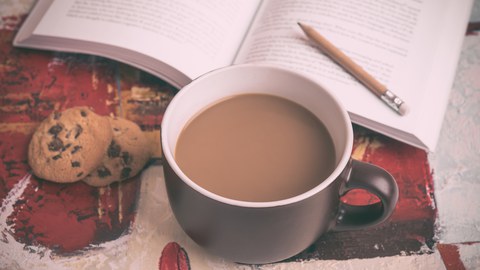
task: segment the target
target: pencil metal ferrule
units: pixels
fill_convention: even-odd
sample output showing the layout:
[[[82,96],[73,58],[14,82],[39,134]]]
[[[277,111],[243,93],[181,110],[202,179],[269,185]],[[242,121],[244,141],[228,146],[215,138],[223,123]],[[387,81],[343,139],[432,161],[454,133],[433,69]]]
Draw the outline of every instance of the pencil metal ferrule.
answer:
[[[403,100],[402,100],[392,92],[388,89],[380,96],[383,101],[398,113],[400,113],[400,107],[403,103]]]

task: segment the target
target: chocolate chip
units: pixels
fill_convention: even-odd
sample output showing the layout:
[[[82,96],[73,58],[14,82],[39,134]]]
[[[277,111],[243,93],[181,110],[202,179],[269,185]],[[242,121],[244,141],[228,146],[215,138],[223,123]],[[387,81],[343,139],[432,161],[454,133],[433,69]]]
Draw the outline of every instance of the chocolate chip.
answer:
[[[74,162],[71,162],[71,166],[74,167],[80,167],[80,162],[76,161],[72,161]]]
[[[83,172],[81,172],[77,174],[77,177],[81,177],[83,174]]]
[[[62,150],[63,151],[64,151],[70,147],[71,145],[71,143],[69,143],[63,147]]]
[[[122,169],[121,173],[121,177],[122,179],[127,178],[128,178],[132,170],[131,168],[127,167],[126,167]]]
[[[59,112],[54,112],[53,117],[54,120],[58,120],[61,116],[61,113]]]
[[[53,160],[57,160],[61,158],[61,155],[59,154],[52,157]]]
[[[83,130],[82,126],[81,126],[77,124],[75,128],[75,134],[74,138],[77,139],[79,135],[83,132]]]
[[[122,152],[121,156],[123,161],[125,165],[130,165],[133,159],[133,157],[128,153],[130,152]]]
[[[81,110],[80,113],[82,117],[86,117],[87,115],[87,113],[85,111]]]
[[[77,152],[81,149],[83,148],[81,147],[83,146],[78,145],[74,146],[71,152],[71,154],[75,154]]]
[[[63,129],[63,127],[59,124],[57,124],[53,126],[48,130],[48,133],[54,135],[52,136],[57,136]]]
[[[117,128],[113,128],[113,130],[117,132],[121,130]]]
[[[108,168],[107,168],[103,166],[97,169],[98,176],[101,178],[104,178],[111,175],[111,173]]]
[[[114,141],[116,140],[112,140],[111,144],[110,144],[108,149],[107,152],[109,158],[113,158],[121,156],[120,155],[121,149],[120,145],[119,145]]]
[[[51,151],[58,151],[63,148],[63,142],[58,138],[54,137],[52,141],[48,144],[48,149]]]

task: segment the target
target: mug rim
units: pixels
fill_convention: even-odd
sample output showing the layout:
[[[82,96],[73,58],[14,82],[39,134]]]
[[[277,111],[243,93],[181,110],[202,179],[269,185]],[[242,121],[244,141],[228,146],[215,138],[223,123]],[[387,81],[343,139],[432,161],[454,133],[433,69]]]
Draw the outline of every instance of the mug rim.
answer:
[[[211,199],[225,204],[242,207],[257,208],[263,208],[274,207],[292,204],[309,198],[326,188],[338,178],[348,164],[351,157],[351,153],[353,146],[353,130],[348,113],[340,101],[320,83],[304,74],[280,67],[267,64],[241,64],[233,65],[212,70],[198,77],[182,88],[177,93],[170,102],[164,114],[161,125],[161,141],[163,156],[166,161],[177,176],[187,185],[201,194]],[[316,85],[329,96],[338,108],[342,115],[338,118],[343,120],[344,129],[347,131],[345,142],[345,148],[340,159],[335,168],[326,179],[319,184],[305,192],[285,199],[270,201],[248,201],[233,199],[217,194],[206,189],[199,185],[188,177],[179,167],[173,156],[173,151],[168,143],[166,130],[169,128],[171,116],[182,96],[187,95],[196,84],[218,73],[226,72],[232,69],[240,69],[254,68],[269,69],[289,73]]]

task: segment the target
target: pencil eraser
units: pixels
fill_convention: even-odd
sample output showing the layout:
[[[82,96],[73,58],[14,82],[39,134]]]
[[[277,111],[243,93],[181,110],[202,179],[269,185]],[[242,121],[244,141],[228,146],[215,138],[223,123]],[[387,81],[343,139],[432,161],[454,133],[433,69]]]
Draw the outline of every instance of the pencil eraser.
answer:
[[[399,114],[403,116],[407,114],[409,111],[409,107],[404,103],[402,103],[399,107],[399,111],[398,109]]]

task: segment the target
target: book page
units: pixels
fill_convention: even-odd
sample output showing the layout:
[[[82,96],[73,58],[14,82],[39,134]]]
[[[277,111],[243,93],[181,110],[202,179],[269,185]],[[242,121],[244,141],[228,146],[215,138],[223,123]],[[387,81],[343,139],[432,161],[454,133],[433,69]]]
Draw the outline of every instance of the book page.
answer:
[[[369,127],[378,131],[386,126],[409,133],[415,133],[418,119],[430,105],[422,100],[425,93],[430,70],[435,61],[438,46],[441,41],[439,33],[448,10],[456,2],[452,0],[433,1],[429,0],[381,0],[377,1],[367,0],[347,0],[339,1],[317,0],[303,0],[267,1],[263,3],[258,15],[236,59],[236,63],[262,62],[286,67],[306,74],[314,78],[337,96],[351,114],[353,120],[370,121]],[[320,52],[317,46],[309,41],[296,23],[300,22],[310,25],[406,102],[410,108],[410,113],[405,116],[400,116],[331,60]],[[455,14],[460,16],[456,26],[465,24],[464,14]],[[448,72],[454,73],[455,65],[446,67]],[[455,39],[464,33],[457,31]],[[454,56],[459,50],[451,52]],[[456,24],[451,19],[449,23]]]
[[[192,79],[212,69],[231,64],[233,58],[244,35],[247,30],[259,4],[259,0],[237,1],[212,0],[204,1],[131,0],[102,1],[94,0],[54,0],[45,15],[32,34],[43,36],[55,37],[94,42],[119,47],[140,53],[160,60],[170,65],[184,73]]]

